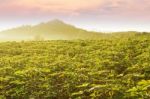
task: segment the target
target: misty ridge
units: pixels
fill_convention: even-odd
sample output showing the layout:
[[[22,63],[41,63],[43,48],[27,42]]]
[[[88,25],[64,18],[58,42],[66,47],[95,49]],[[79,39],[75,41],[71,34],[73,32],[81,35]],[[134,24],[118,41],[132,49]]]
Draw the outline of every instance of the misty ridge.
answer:
[[[45,23],[41,23],[37,25],[32,26],[28,25],[23,26],[15,28],[14,28],[0,32],[0,39],[5,41],[10,40],[8,41],[13,40],[17,41],[24,40],[61,40],[78,39],[83,39],[96,38],[101,35],[95,32],[91,32],[78,28],[77,28],[74,26],[67,24],[60,20],[56,19]]]
[[[78,28],[72,25],[66,23],[58,19],[56,19],[43,23],[38,24],[33,26],[29,25],[26,25],[10,29],[6,30],[0,32],[0,41],[19,41],[26,40],[24,41],[33,40],[66,40],[83,39],[98,39],[114,37],[128,36],[132,36],[138,33],[138,32],[131,31],[127,32],[123,32],[107,33],[98,32],[83,30],[85,29]]]

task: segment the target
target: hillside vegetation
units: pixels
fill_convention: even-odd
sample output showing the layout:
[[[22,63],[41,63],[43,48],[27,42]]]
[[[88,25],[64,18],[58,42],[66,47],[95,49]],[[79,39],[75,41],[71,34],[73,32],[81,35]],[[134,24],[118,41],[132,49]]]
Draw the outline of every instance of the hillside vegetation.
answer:
[[[145,33],[146,34],[135,34],[131,36],[127,34],[123,34],[119,36],[116,33],[116,36],[111,38],[95,40],[68,40],[46,41],[10,42],[0,43],[0,99],[150,99],[150,35]]]

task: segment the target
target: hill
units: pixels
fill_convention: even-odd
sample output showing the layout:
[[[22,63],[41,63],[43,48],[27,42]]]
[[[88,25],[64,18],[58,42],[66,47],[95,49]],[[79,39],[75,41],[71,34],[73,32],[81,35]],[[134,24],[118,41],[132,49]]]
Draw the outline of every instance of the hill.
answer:
[[[0,32],[1,36],[0,37],[1,40],[38,40],[36,39],[41,40],[43,39],[48,40],[56,40],[60,39],[62,40],[79,39],[94,39],[98,38],[104,34],[100,33],[87,31],[79,28],[76,28],[76,27],[69,24],[67,24],[61,21],[61,20],[56,19],[45,23],[41,23],[37,25],[31,26],[30,25],[22,26],[15,28],[14,28]]]

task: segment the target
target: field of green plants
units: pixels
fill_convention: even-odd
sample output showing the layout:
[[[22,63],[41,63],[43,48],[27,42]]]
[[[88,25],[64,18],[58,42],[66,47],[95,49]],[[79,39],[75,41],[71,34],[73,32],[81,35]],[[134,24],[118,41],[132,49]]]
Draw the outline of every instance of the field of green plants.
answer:
[[[33,41],[11,42],[6,42],[0,43],[0,99],[150,99],[150,34],[138,34],[131,37],[115,37],[107,39],[93,40],[74,40],[66,41],[68,40],[46,41]]]

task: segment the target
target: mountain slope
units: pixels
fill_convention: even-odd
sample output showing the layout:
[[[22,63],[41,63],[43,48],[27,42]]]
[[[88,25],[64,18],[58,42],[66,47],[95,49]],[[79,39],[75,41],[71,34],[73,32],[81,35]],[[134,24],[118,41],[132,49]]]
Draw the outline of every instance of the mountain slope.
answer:
[[[102,34],[95,32],[91,32],[81,29],[75,27],[71,25],[65,23],[61,21],[56,19],[57,20],[53,20],[46,23],[42,23],[34,26],[28,26],[30,25],[24,26],[23,26],[7,30],[0,32],[0,39],[3,40],[35,40],[39,39],[54,40],[62,39],[66,40],[75,39],[96,39],[103,35]]]

